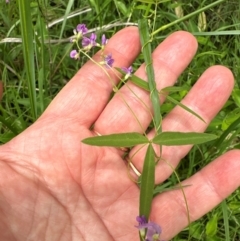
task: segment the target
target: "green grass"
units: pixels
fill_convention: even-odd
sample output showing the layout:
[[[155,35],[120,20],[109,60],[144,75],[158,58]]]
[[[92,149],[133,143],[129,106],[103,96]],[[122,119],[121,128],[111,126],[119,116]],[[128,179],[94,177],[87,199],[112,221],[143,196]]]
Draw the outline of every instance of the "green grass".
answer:
[[[20,13],[17,3],[13,0],[7,5],[4,0],[0,2],[0,78],[4,85],[4,94],[0,108],[0,143],[5,143],[31,125],[42,113],[54,97],[85,62],[86,57],[77,63],[68,57],[72,45],[67,38],[73,35],[73,30],[78,23],[86,23],[89,29],[100,27],[111,24],[111,28],[104,30],[108,38],[122,28],[126,22],[137,24],[139,16],[149,17],[150,29],[154,27],[153,31],[178,19],[175,12],[177,5],[182,7],[183,17],[217,1],[209,0],[202,1],[196,0],[182,1],[177,4],[172,1],[157,1],[160,3],[155,5],[153,0],[138,1],[118,0],[88,0],[71,1],[55,0],[49,1],[45,0],[31,1],[31,7],[25,17],[32,18],[32,23],[27,19],[28,31],[33,34],[29,37],[29,32],[25,31],[32,59],[28,56],[21,43],[17,42],[24,37],[20,24]],[[182,99],[204,70],[213,65],[218,64],[224,65],[231,69],[235,78],[235,88],[229,100],[209,126],[207,131],[222,137],[221,141],[194,147],[181,163],[177,170],[177,172],[181,181],[195,173],[216,157],[230,149],[239,147],[238,140],[240,129],[240,45],[240,0],[226,0],[223,4],[219,4],[205,11],[207,27],[200,33],[198,28],[199,20],[198,14],[164,29],[153,37],[152,50],[168,35],[177,30],[184,30],[194,33],[197,38],[199,46],[198,52],[189,66],[178,80],[177,86],[185,87],[181,91],[172,93],[171,97],[178,101]],[[240,240],[240,191],[238,190],[225,201],[211,212],[187,228],[174,238],[173,241],[187,240],[190,234],[190,240],[224,241],[233,240]],[[163,116],[173,108],[172,102],[166,101],[161,107]],[[178,183],[177,177],[173,174],[166,182],[168,187]],[[144,61],[141,54],[134,65],[135,68]],[[28,65],[24,59],[24,53],[29,61]],[[231,138],[225,139],[229,134],[233,134]],[[114,25],[121,22],[120,26]],[[35,42],[31,41],[31,36]]]

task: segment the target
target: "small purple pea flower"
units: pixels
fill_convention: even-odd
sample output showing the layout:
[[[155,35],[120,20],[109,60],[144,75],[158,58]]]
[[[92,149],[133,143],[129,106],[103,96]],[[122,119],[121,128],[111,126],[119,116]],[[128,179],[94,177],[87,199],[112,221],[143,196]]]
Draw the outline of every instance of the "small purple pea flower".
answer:
[[[88,31],[88,30],[85,24],[78,24],[76,28],[77,32],[81,34],[82,35],[86,34]]]
[[[113,63],[114,63],[114,59],[112,58],[112,54],[111,53],[107,55],[104,57],[104,64],[108,67],[112,67]]]
[[[124,71],[126,74],[124,78],[124,80],[128,79],[131,75],[133,71],[133,70],[132,66],[128,67],[129,68],[125,67],[121,68],[123,72]]]
[[[138,216],[137,215],[136,220],[139,224],[140,225],[147,224],[147,221],[144,215],[140,216]]]
[[[90,37],[91,38],[83,37],[82,41],[82,45],[86,51],[90,50],[92,47],[96,46],[96,39],[97,37],[95,33],[92,33]]]
[[[9,3],[9,0],[6,0],[6,3]]]
[[[77,60],[78,58],[79,60],[80,56],[78,52],[76,51],[78,50],[72,50],[70,53],[70,57]]]
[[[102,36],[101,43],[103,48],[106,44],[107,44],[108,40],[105,35],[104,33]]]
[[[82,36],[88,32],[88,30],[85,24],[78,24],[76,28],[76,29],[73,30],[74,34],[74,37],[70,38],[70,42],[75,42],[82,38]]]
[[[162,231],[159,225],[153,222],[147,222],[145,216],[137,216],[136,219],[138,221],[139,225],[134,227],[138,228],[142,237],[145,238],[146,241],[159,241],[160,235]],[[145,231],[147,228],[147,233],[145,233]]]

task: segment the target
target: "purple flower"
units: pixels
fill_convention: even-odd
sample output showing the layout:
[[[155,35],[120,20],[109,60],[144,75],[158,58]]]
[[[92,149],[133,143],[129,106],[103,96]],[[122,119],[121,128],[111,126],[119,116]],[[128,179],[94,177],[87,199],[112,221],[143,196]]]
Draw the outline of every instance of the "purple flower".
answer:
[[[6,3],[9,3],[9,0],[6,0]]]
[[[112,54],[111,53],[107,55],[104,57],[104,64],[108,67],[112,67],[113,63],[114,63],[114,59],[112,58]]]
[[[128,79],[131,75],[133,71],[133,70],[132,66],[131,66],[127,68],[125,67],[121,68],[126,74],[124,78],[124,80]]]
[[[104,33],[102,36],[102,42],[101,40],[102,46],[103,47],[107,44],[108,40],[105,35]]]
[[[130,75],[133,71],[133,69],[131,65],[130,67],[126,68],[128,67],[123,67],[122,69],[125,73]]]
[[[137,216],[136,219],[139,224],[140,225],[147,224],[147,221],[144,215],[140,216]],[[136,227],[138,227],[137,225]]]
[[[70,57],[77,60],[78,58],[79,60],[80,56],[78,52],[76,51],[78,50],[72,50],[70,53]]]
[[[88,30],[85,24],[78,24],[76,28],[77,32],[81,34],[82,35],[86,34],[88,31]]]
[[[76,28],[76,29],[73,30],[74,34],[74,37],[70,38],[70,42],[75,42],[82,38],[82,36],[88,32],[88,29],[87,29],[85,24],[78,24]]]
[[[96,39],[97,37],[95,33],[92,33],[90,37],[91,38],[83,37],[82,42],[82,46],[83,46],[85,50],[89,50],[93,47],[96,46]]]
[[[134,227],[138,228],[142,237],[145,238],[146,241],[159,241],[160,235],[162,231],[159,225],[153,222],[147,222],[145,216],[137,216],[136,220],[138,221],[139,225]],[[145,231],[147,228],[147,232],[145,236]]]
[[[153,222],[149,222],[148,225],[147,229],[146,240],[151,241],[158,241],[160,237],[161,231],[162,231],[159,225]]]

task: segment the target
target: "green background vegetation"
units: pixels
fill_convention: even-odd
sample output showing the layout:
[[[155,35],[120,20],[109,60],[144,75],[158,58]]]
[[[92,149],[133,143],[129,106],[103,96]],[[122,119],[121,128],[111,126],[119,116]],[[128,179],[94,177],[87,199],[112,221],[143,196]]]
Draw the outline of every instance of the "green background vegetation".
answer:
[[[89,29],[99,28],[98,35],[105,33],[108,38],[127,24],[132,25],[136,24],[139,18],[148,17],[150,29],[155,25],[152,31],[217,1],[209,0],[170,1],[136,0],[131,1],[123,0],[119,1],[115,0],[45,0],[31,1],[31,7],[27,21],[29,27],[25,37],[31,35],[35,43],[30,50],[32,54],[29,58],[29,65],[24,59],[23,45],[20,41],[24,36],[24,32],[20,25],[20,14],[17,1],[11,0],[9,4],[2,0],[0,4],[0,77],[4,86],[4,93],[0,108],[0,143],[5,143],[21,132],[35,121],[45,109],[53,98],[85,62],[86,58],[82,57],[80,61],[76,62],[69,58],[69,53],[72,48],[69,37],[73,35],[73,29],[80,23],[85,23]],[[239,148],[240,116],[240,65],[239,61],[240,51],[240,0],[227,0],[205,11],[170,27],[155,35],[152,44],[152,50],[171,33],[178,30],[185,30],[191,32],[196,36],[199,46],[198,52],[189,66],[178,80],[177,85],[184,88],[170,95],[179,102],[206,68],[218,64],[224,65],[231,69],[235,78],[235,86],[232,94],[228,101],[210,125],[206,132],[218,135],[220,139],[214,142],[194,147],[178,167],[177,172],[181,180],[192,175],[216,157],[230,149]],[[225,201],[211,212],[184,230],[172,240],[178,241],[190,239],[195,240],[219,241],[226,240],[240,240],[240,194],[238,190]],[[164,187],[171,187],[179,182],[173,174],[164,184]],[[166,101],[162,106],[163,115],[169,112],[174,107],[171,102]],[[141,54],[133,65],[135,69],[144,61]],[[31,58],[34,58],[31,66]]]

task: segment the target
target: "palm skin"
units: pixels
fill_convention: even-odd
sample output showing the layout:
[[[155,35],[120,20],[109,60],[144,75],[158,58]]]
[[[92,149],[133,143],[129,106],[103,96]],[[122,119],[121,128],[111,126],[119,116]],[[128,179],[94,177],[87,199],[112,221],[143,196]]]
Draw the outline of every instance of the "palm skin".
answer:
[[[96,131],[102,134],[106,134],[118,132],[140,131],[147,128],[151,118],[148,112],[131,95],[126,88],[121,90],[122,95],[117,95],[108,105],[108,100],[113,86],[102,70],[89,61],[64,88],[54,100],[42,116],[30,127],[11,141],[0,148],[1,171],[0,182],[0,240],[48,240],[121,241],[138,240],[138,235],[135,218],[138,214],[139,196],[139,188],[129,177],[125,161],[121,157],[123,153],[117,149],[111,148],[101,148],[84,145],[80,141],[86,137],[93,136],[93,132],[89,130],[93,124]],[[229,70],[220,66],[215,66],[206,71],[183,101],[187,105],[206,119],[206,124],[177,107],[163,121],[163,130],[188,131],[204,131],[210,121],[220,109],[230,95],[233,85],[233,77]],[[239,186],[240,155],[239,151],[233,150],[218,158],[198,173],[184,182],[192,185],[185,189],[189,207],[191,221],[195,220],[206,213],[219,203]],[[159,89],[174,84],[178,76],[191,60],[196,50],[197,45],[195,40],[190,34],[178,31],[165,40],[155,51],[153,55],[156,79],[161,79],[158,84]],[[161,239],[169,240],[188,224],[187,213],[183,196],[179,189],[161,194],[154,199],[152,209],[151,220],[161,225],[163,231]],[[115,59],[115,66],[129,66],[137,55],[140,49],[138,32],[136,28],[131,27],[118,32],[108,43],[105,51],[110,51]],[[189,151],[190,147],[169,147],[163,149],[163,157],[175,167],[181,159]],[[171,170],[166,163],[159,163],[156,169],[156,182],[159,183],[164,180],[171,174]],[[144,149],[132,158],[134,163],[141,171],[144,156]],[[133,85],[132,87],[148,106],[149,104],[148,94]],[[140,127],[122,100],[122,96],[140,119]],[[143,66],[136,72],[140,77],[146,79]],[[116,84],[118,80],[109,72]]]

